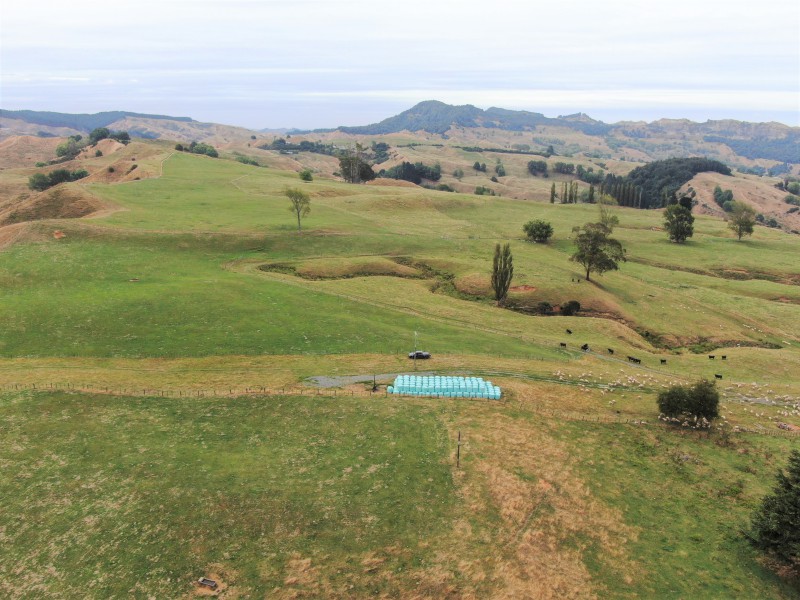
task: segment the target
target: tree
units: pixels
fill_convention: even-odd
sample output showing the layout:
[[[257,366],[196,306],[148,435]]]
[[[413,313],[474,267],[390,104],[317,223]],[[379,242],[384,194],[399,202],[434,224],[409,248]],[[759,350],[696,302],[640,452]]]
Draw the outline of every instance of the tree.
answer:
[[[304,181],[309,182],[313,180],[313,177],[312,173],[310,169],[304,169],[299,172],[299,176],[302,181]]]
[[[754,546],[795,567],[800,567],[800,450],[795,449],[790,452],[787,471],[778,471],[776,484],[771,494],[764,497],[760,506],[753,516],[751,529],[747,537]]]
[[[659,392],[657,401],[660,412],[670,420],[685,422],[691,419],[696,423],[700,420],[711,421],[719,416],[719,393],[712,381],[702,380],[690,386],[675,385]]]
[[[611,212],[609,207],[616,205],[616,200],[610,196],[604,194],[599,197],[598,202],[600,217],[600,222],[608,228],[610,232],[619,224],[619,218]]]
[[[669,234],[669,239],[678,243],[683,243],[687,239],[693,235],[693,229],[694,217],[689,209],[679,204],[671,204],[665,209],[664,214],[665,221],[664,224]]]
[[[571,261],[579,263],[585,268],[586,280],[590,282],[590,274],[594,272],[601,274],[607,271],[618,269],[618,263],[626,261],[624,254],[625,250],[619,241],[610,237],[611,231],[607,226],[600,223],[587,223],[582,228],[576,227],[572,230],[577,234],[574,241],[578,250],[570,257]]]
[[[50,181],[48,176],[42,173],[35,173],[29,177],[28,186],[31,190],[38,191],[43,191],[50,187]]]
[[[553,229],[550,223],[543,220],[531,220],[523,226],[523,230],[530,240],[537,243],[546,243],[553,234]]]
[[[362,154],[363,148],[357,143],[355,150],[349,152],[339,157],[340,169],[343,178],[350,183],[358,183],[375,179],[376,175],[371,166],[363,159]]]
[[[301,218],[307,216],[310,212],[310,199],[308,195],[300,189],[294,188],[286,188],[283,194],[291,201],[290,211],[296,213],[298,226],[298,232],[301,232]]]
[[[553,182],[551,186],[550,195],[550,203],[553,204],[555,203],[556,193],[556,189],[555,182]]]
[[[495,249],[491,282],[492,286],[498,306],[502,306],[505,302],[513,275],[513,258],[511,252],[509,242],[502,246],[497,242]]]
[[[547,174],[547,162],[539,160],[537,161],[529,161],[527,164],[528,171],[535,176],[539,174]]]
[[[752,235],[756,221],[756,213],[754,209],[748,205],[743,203],[735,200],[728,223],[728,227],[737,234],[738,240],[742,239],[743,235]]]
[[[458,168],[454,170],[453,175],[456,179],[461,180],[464,176],[464,171],[460,168]]]
[[[91,144],[95,144],[99,141],[107,138],[110,136],[110,132],[107,128],[103,127],[93,129],[89,135],[89,139]]]
[[[580,311],[581,307],[580,303],[575,300],[571,300],[561,305],[560,310],[561,315],[566,316],[572,316],[576,314]]]

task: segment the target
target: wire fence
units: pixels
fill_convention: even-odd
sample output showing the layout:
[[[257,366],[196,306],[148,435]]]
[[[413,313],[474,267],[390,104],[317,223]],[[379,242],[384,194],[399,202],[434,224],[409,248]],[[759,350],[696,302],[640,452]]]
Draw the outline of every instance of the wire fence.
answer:
[[[389,394],[385,388],[376,390],[368,389],[361,390],[295,386],[270,387],[264,386],[224,387],[197,389],[153,388],[125,386],[106,386],[94,384],[66,383],[43,383],[11,384],[0,385],[0,392],[43,391],[55,391],[78,392],[87,394],[150,398],[189,399],[195,398],[282,397],[290,396],[301,397],[380,399],[395,400],[423,397],[413,397],[400,394]],[[624,424],[649,427],[665,427],[661,421],[611,415],[589,414],[530,406],[530,411],[535,414],[565,421],[605,424]],[[731,426],[730,434],[750,434],[791,439],[800,439],[800,430],[790,430],[768,429],[763,427]],[[434,395],[423,398],[455,402],[465,402],[487,404],[506,404],[508,399],[504,397],[499,400],[480,398],[450,398]]]

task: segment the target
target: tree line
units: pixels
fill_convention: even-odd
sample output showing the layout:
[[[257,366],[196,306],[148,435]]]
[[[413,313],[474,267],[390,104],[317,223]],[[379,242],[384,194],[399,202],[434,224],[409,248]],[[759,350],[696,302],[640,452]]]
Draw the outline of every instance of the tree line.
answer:
[[[71,171],[67,169],[56,169],[47,174],[41,173],[36,173],[30,176],[28,182],[29,189],[36,191],[43,191],[60,183],[76,181],[86,177],[90,174],[87,170],[82,169]]]

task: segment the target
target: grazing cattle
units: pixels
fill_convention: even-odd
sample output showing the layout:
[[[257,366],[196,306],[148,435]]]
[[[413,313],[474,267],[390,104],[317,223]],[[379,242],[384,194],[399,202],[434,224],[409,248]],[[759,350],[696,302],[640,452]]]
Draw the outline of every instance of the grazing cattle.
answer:
[[[630,356],[627,357],[630,362],[637,364],[641,364],[641,360],[637,358]]]
[[[566,329],[566,333],[571,335],[573,333],[570,329]]]
[[[726,360],[727,358],[727,356],[726,355],[722,355],[721,358],[722,360]]]
[[[561,344],[560,342],[560,347],[565,348],[567,347],[567,344],[562,342]]]
[[[581,346],[581,350],[585,351],[589,351],[589,347],[587,343],[586,343]]]
[[[614,350],[610,348],[608,348],[608,353],[613,355],[614,354]]]
[[[667,363],[667,359],[660,359],[660,363],[661,365],[665,365]]]
[[[715,378],[720,380],[724,378],[723,377],[721,374],[715,374]]]
[[[710,355],[708,356],[710,360],[711,358],[712,360],[715,359],[715,355]]]

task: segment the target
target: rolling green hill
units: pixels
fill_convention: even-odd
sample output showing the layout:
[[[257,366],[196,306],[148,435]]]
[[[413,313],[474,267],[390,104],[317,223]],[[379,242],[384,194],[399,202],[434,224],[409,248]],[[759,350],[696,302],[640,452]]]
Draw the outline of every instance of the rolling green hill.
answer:
[[[584,282],[582,268],[572,261],[572,227],[599,219],[597,205],[547,203],[549,184],[569,177],[536,178],[525,174],[527,157],[435,146],[392,147],[405,158],[441,157],[444,180],[465,186],[462,192],[441,192],[408,184],[350,185],[333,176],[336,159],[231,146],[217,159],[173,151],[171,143],[136,141],[114,154],[76,159],[92,168],[88,182],[63,184],[65,195],[92,199],[104,209],[85,219],[40,218],[0,229],[0,541],[14,561],[0,560],[0,579],[14,582],[11,597],[193,596],[202,575],[220,581],[219,597],[440,598],[599,597],[798,598],[800,589],[754,551],[741,534],[800,431],[800,271],[797,236],[763,226],[741,243],[718,217],[697,215],[695,236],[683,246],[668,242],[660,211],[613,208],[620,221],[613,234],[628,250],[620,270]],[[671,426],[659,421],[655,397],[664,387],[701,378],[717,380],[723,416],[711,432]],[[501,402],[389,396],[384,391],[394,374],[414,371],[483,376],[502,386]],[[456,166],[495,157],[544,201],[471,193],[487,174],[450,175]],[[514,255],[513,310],[496,307],[489,284],[494,245],[508,242]],[[300,234],[284,190],[297,186],[310,196],[311,208]],[[532,219],[548,220],[556,233],[547,245],[525,242],[521,225]],[[527,309],[579,300],[579,316],[540,316]],[[20,185],[34,168],[9,168],[0,173],[0,185]],[[406,358],[415,343],[434,357],[418,366]],[[110,179],[109,166],[141,165],[122,180]],[[302,183],[295,170],[315,160],[314,181]],[[233,151],[258,158],[259,167],[235,161]]]

